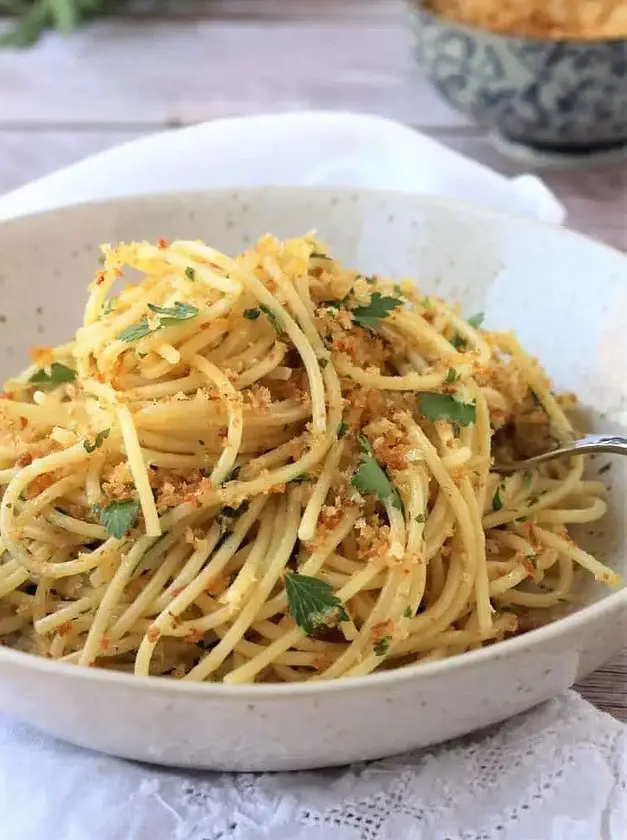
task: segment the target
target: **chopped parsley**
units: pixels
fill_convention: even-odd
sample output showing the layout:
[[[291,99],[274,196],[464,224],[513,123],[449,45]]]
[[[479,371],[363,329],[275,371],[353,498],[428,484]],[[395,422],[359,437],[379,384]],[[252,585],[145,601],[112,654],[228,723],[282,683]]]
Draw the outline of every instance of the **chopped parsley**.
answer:
[[[319,365],[321,369],[325,369],[327,367],[328,363],[328,359],[324,358],[317,360],[319,361]]]
[[[406,607],[403,613],[403,617],[404,617],[409,619],[413,617],[413,612],[412,608],[409,606],[407,607]]]
[[[147,317],[143,316],[137,324],[131,325],[118,334],[116,338],[125,342],[130,342],[138,340],[148,335],[153,331],[149,325]]]
[[[386,654],[390,647],[392,640],[392,636],[387,636],[376,642],[373,646],[373,650],[376,656],[382,656]]]
[[[155,328],[151,327],[146,316],[143,316],[138,323],[128,327],[115,337],[123,342],[130,342],[138,340],[160,329],[175,325],[180,321],[191,319],[197,315],[199,310],[192,305],[176,301],[172,307],[162,307],[148,303],[148,308],[153,312],[161,316],[159,323]]]
[[[140,506],[138,500],[134,499],[127,499],[125,500],[114,500],[104,507],[95,506],[94,511],[99,514],[99,518],[100,524],[104,526],[111,535],[117,539],[122,539],[133,526],[137,518]]]
[[[337,435],[339,439],[343,438],[348,432],[350,427],[349,428],[348,424],[343,421],[338,425]]]
[[[97,449],[101,447],[104,441],[110,434],[110,429],[106,429],[97,433],[93,444],[91,444],[86,439],[83,443],[85,449],[87,453],[91,454]]]
[[[276,333],[279,334],[282,332],[282,326],[280,321],[276,314],[268,307],[262,304],[259,306],[259,310],[268,317]]]
[[[444,380],[444,384],[452,384],[456,382],[460,377],[457,371],[453,368],[450,367]]]
[[[382,295],[378,292],[374,292],[368,305],[364,306],[359,306],[351,310],[351,315],[354,321],[364,328],[371,329],[377,329],[381,320],[389,315],[391,311],[403,305],[403,300],[396,298]]]
[[[160,320],[160,327],[164,328],[169,326],[176,325],[176,321],[187,320],[196,316],[199,310],[192,305],[176,301],[172,307],[160,307],[149,303],[148,308],[156,314],[163,316]]]
[[[317,629],[339,621],[349,621],[349,616],[340,600],[334,593],[331,585],[321,579],[287,571],[284,575],[284,581],[289,613],[299,626],[309,636],[313,635]]]
[[[528,554],[527,557],[534,569],[537,569],[537,556],[534,554]]]
[[[195,269],[190,266],[189,266],[185,268],[185,275],[189,280],[193,282],[196,278],[196,273]]]
[[[457,333],[451,340],[450,342],[455,349],[461,349],[465,347],[467,343],[465,339],[459,335]]]
[[[476,408],[475,403],[465,403],[458,400],[452,395],[427,392],[420,392],[418,396],[418,410],[425,418],[433,422],[437,420],[446,420],[459,426],[468,426],[476,422]]]
[[[251,308],[249,309],[245,309],[243,313],[244,317],[249,320],[256,320],[260,317],[261,313],[260,308]]]
[[[397,490],[391,483],[386,474],[377,461],[368,439],[362,435],[356,435],[360,452],[360,466],[353,476],[351,483],[362,495],[373,494],[383,501],[389,500],[395,509],[402,510],[402,502]]]
[[[245,512],[249,509],[249,500],[245,500],[237,507],[227,506],[229,505],[223,506],[220,510],[220,515],[233,518],[239,516]]]
[[[419,524],[423,524],[426,522],[426,518],[425,514],[420,514],[416,516],[415,515],[414,520]]]
[[[500,492],[501,488],[497,487],[492,500],[492,509],[496,512],[501,510],[503,506],[502,501],[500,496]]]
[[[472,327],[476,329],[479,329],[483,323],[485,319],[485,313],[479,312],[467,319],[467,323]]]
[[[29,382],[35,385],[57,385],[74,381],[76,378],[76,372],[72,369],[60,363],[54,362],[49,367],[39,369],[30,377]]]

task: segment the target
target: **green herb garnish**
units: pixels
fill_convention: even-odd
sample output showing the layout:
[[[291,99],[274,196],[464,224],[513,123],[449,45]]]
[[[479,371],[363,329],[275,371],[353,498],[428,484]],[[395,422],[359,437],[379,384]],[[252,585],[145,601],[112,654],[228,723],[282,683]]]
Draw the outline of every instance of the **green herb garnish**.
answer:
[[[195,307],[188,304],[176,301],[172,307],[161,307],[149,303],[148,308],[156,314],[161,315],[159,327],[163,328],[176,325],[178,321],[187,320],[196,316],[199,310]]]
[[[331,586],[326,581],[297,573],[285,572],[284,581],[289,613],[299,626],[310,636],[314,634],[317,629],[339,621],[349,621],[349,616],[339,598],[335,595]]]
[[[35,385],[57,385],[71,382],[76,379],[76,371],[61,363],[53,362],[49,367],[49,373],[47,367],[39,369],[30,377],[29,382]]]
[[[122,539],[133,526],[137,518],[140,507],[139,502],[135,499],[125,499],[127,500],[112,501],[104,507],[97,507],[93,509],[99,514],[100,524],[104,526],[111,535],[117,539]]]
[[[419,524],[423,524],[426,522],[426,518],[425,514],[420,514],[416,516],[415,515],[414,520]]]
[[[465,348],[467,344],[466,340],[462,337],[457,334],[451,339],[451,342],[450,342],[455,349],[460,349]]]
[[[479,329],[483,323],[485,319],[485,313],[479,312],[467,319],[467,323],[472,327],[476,329]]]
[[[376,642],[373,646],[373,650],[376,656],[382,656],[386,654],[390,647],[392,640],[392,636],[387,636]]]
[[[97,449],[101,447],[104,441],[109,435],[111,429],[106,429],[102,431],[97,433],[94,443],[90,444],[86,439],[83,444],[85,449],[87,453],[91,454]]]
[[[196,273],[195,269],[189,266],[185,268],[185,275],[191,282],[195,281],[196,277]]]
[[[346,435],[349,430],[349,428],[348,424],[343,421],[339,424],[337,432],[338,439],[342,438]]]
[[[148,335],[153,331],[149,325],[147,317],[143,316],[137,324],[131,325],[116,336],[117,339],[126,342],[132,342],[141,339]]]
[[[475,403],[465,403],[458,400],[452,395],[427,392],[420,392],[418,396],[418,410],[425,418],[433,422],[440,420],[445,420],[460,426],[468,426],[474,423],[476,419],[476,408]]]
[[[533,568],[537,570],[537,556],[534,554],[528,554],[527,557],[533,567]]]
[[[245,309],[243,313],[244,317],[249,320],[256,320],[260,317],[261,313],[260,308],[252,308],[250,309]]]
[[[319,365],[321,369],[325,369],[327,367],[328,363],[328,359],[324,358],[317,360],[319,361]]]
[[[397,490],[391,483],[386,474],[377,461],[368,439],[362,435],[357,435],[357,439],[361,457],[360,465],[353,477],[351,483],[362,495],[372,494],[376,496],[382,501],[390,500],[391,504],[398,510],[402,510],[402,503]]]
[[[397,298],[382,295],[378,292],[374,292],[368,305],[357,307],[351,310],[351,315],[354,321],[363,327],[370,329],[375,329],[379,326],[379,322],[390,314],[391,311],[403,305],[403,301]]]
[[[279,334],[282,332],[282,325],[279,319],[275,313],[268,307],[262,304],[259,307],[260,311],[264,313],[269,319],[276,333]]]
[[[492,509],[496,512],[501,510],[503,506],[502,501],[500,496],[500,492],[501,488],[497,487],[492,500]]]
[[[412,618],[414,614],[412,609],[409,605],[408,607],[406,607],[403,613],[403,617],[407,618],[408,619]]]
[[[450,367],[444,380],[444,384],[452,384],[456,382],[460,378],[458,372],[453,368]]]

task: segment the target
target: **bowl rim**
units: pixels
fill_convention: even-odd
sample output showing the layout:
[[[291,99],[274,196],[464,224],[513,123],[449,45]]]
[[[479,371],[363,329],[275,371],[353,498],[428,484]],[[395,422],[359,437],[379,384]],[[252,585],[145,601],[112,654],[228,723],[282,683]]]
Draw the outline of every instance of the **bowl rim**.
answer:
[[[570,45],[583,48],[593,45],[598,46],[604,45],[608,46],[621,43],[627,45],[627,35],[595,38],[575,37],[552,38],[532,35],[524,33],[511,33],[492,30],[469,23],[454,20],[427,7],[427,0],[409,0],[410,5],[418,12],[428,17],[435,23],[464,31],[473,37],[482,36],[489,36],[506,42],[521,41],[527,43],[547,46],[556,45]]]
[[[149,689],[174,695],[205,696],[217,700],[224,698],[252,701],[257,700],[275,700],[295,696],[304,696],[379,688],[410,682],[420,678],[436,678],[444,673],[463,671],[490,661],[497,661],[551,641],[619,611],[627,609],[627,584],[615,592],[609,591],[599,599],[543,626],[479,649],[431,663],[418,663],[384,671],[377,671],[366,675],[296,683],[243,684],[238,685],[210,682],[189,682],[165,677],[142,676],[94,667],[86,668],[62,661],[49,659],[0,645],[0,672],[4,665],[70,679],[105,684],[135,691]],[[541,228],[557,238],[583,240],[590,245],[624,261],[627,270],[627,256],[617,249],[583,234],[542,220],[488,208],[465,201],[393,190],[324,186],[268,186],[203,189],[160,192],[70,204],[0,221],[0,232],[19,226],[37,225],[57,216],[71,215],[82,209],[105,210],[120,206],[180,203],[223,198],[243,197],[294,196],[305,194],[333,197],[359,195],[455,209],[484,220],[506,218],[523,227]]]

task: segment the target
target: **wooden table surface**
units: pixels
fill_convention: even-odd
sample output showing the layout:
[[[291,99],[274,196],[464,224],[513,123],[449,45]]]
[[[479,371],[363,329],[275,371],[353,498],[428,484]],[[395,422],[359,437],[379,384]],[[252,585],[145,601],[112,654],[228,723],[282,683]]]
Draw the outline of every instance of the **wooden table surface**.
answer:
[[[230,115],[311,108],[356,110],[401,120],[505,174],[516,174],[522,167],[501,157],[489,144],[483,132],[441,102],[424,79],[412,55],[412,41],[402,0],[172,0],[160,5],[157,17],[142,0],[126,16],[99,22],[67,39],[49,34],[33,51],[0,51],[0,193],[103,149],[157,130]],[[568,208],[571,227],[627,251],[627,169],[614,167],[584,170],[541,171],[542,176]],[[627,649],[578,687],[590,701],[627,721]]]

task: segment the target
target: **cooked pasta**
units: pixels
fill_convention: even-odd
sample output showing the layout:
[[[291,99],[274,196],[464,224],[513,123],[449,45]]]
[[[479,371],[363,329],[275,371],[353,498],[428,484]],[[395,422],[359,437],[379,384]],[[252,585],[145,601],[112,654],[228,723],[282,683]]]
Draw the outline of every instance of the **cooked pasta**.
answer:
[[[572,598],[578,569],[615,586],[619,576],[573,542],[567,527],[597,520],[607,511],[604,485],[584,477],[581,457],[502,479],[490,471],[493,458],[516,458],[573,437],[564,409],[571,398],[554,396],[546,375],[510,333],[483,331],[477,316],[464,320],[458,307],[424,294],[412,283],[363,276],[331,259],[322,245],[312,235],[282,243],[267,235],[251,250],[233,259],[196,240],[104,246],[102,266],[92,282],[83,324],[72,341],[55,348],[34,348],[32,365],[6,384],[0,410],[0,641],[8,646],[82,666],[101,666],[147,675],[237,683],[328,679],[443,658],[498,641],[552,616],[552,608]],[[139,272],[115,297],[114,284]]]

